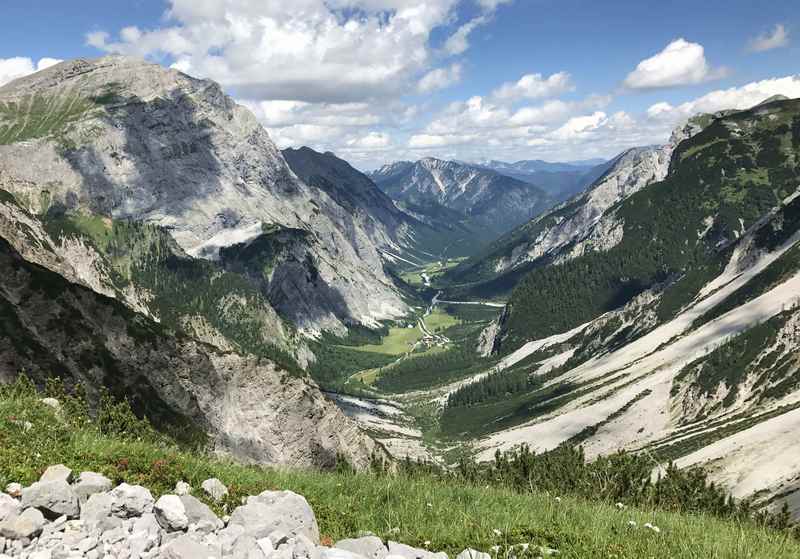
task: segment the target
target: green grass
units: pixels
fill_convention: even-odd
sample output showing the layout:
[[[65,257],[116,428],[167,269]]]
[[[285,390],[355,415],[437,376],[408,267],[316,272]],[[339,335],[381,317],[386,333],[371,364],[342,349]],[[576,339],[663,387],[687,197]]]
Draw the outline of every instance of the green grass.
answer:
[[[423,547],[427,540],[431,549],[456,554],[468,546],[487,551],[494,545],[501,545],[503,555],[508,546],[524,543],[558,549],[562,558],[604,557],[625,558],[788,558],[800,555],[800,546],[794,539],[754,524],[724,521],[705,516],[630,509],[620,512],[612,506],[563,496],[560,501],[545,493],[520,494],[500,487],[480,487],[461,480],[437,478],[423,473],[407,474],[331,473],[246,466],[198,452],[185,452],[163,439],[136,432],[103,433],[96,421],[64,422],[34,396],[5,396],[0,399],[0,486],[12,481],[31,484],[49,464],[62,463],[76,471],[93,470],[109,476],[115,483],[126,482],[147,486],[156,497],[169,491],[179,479],[197,488],[206,477],[219,477],[232,491],[225,503],[234,508],[244,496],[270,489],[290,489],[305,496],[315,511],[322,534],[335,540],[370,530],[383,538]],[[640,527],[648,521],[662,529],[659,535]],[[33,427],[25,431],[19,422],[30,421]],[[628,528],[629,519],[638,522],[639,529]],[[220,513],[222,504],[208,503]],[[528,556],[516,550],[521,559]]]
[[[71,123],[81,118],[87,113],[97,107],[93,101],[70,95],[46,97],[36,94],[25,96],[20,101],[0,103],[0,145],[43,137],[61,132]]]
[[[370,344],[349,348],[357,351],[397,356],[404,354],[410,351],[413,345],[422,338],[422,333],[416,325],[410,328],[406,327],[393,327],[389,329],[389,333],[383,338],[379,344]]]

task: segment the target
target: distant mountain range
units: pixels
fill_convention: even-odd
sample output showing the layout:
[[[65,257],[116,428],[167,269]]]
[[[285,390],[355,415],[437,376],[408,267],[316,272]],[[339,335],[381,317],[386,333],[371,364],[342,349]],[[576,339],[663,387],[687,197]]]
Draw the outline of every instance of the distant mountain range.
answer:
[[[483,167],[432,158],[426,158],[415,162],[403,161],[390,164],[370,173],[370,178],[391,198],[412,208],[417,212],[431,216],[437,215],[442,207],[461,216],[467,227],[479,233],[482,239],[488,239],[505,232],[539,214],[554,203],[554,199],[536,186]]]

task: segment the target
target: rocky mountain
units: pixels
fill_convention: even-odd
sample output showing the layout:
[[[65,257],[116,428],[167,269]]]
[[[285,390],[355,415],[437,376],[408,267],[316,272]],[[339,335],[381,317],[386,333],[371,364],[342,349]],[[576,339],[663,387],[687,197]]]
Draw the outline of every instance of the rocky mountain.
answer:
[[[540,187],[556,200],[565,200],[582,191],[604,174],[611,163],[604,160],[588,160],[580,162],[573,162],[557,163],[538,160],[523,160],[512,163],[494,160],[476,163],[477,165]]]
[[[610,230],[599,220],[605,211],[647,185],[664,178],[677,137],[667,145],[628,149],[612,160],[605,173],[582,193],[517,228],[494,242],[484,251],[472,257],[447,274],[447,278],[452,284],[464,286],[486,298],[500,295],[512,288],[521,276],[536,267],[573,258],[590,246],[614,243],[618,231]]]
[[[800,423],[800,385],[797,360],[800,268],[800,100],[775,100],[744,111],[730,111],[693,120],[676,138],[665,177],[633,191],[601,212],[589,232],[555,253],[559,256],[525,274],[513,291],[504,313],[493,329],[491,348],[503,357],[490,381],[529,375],[539,381],[506,392],[501,402],[481,397],[485,375],[458,384],[453,390],[471,391],[471,400],[462,395],[453,402],[482,401],[478,407],[447,407],[440,421],[456,430],[465,413],[481,415],[482,457],[489,459],[496,450],[524,443],[539,451],[563,444],[581,444],[590,457],[619,450],[648,451],[659,464],[674,459],[680,465],[703,465],[738,497],[754,497],[759,504],[774,508],[787,501],[794,516],[800,514],[800,463],[790,440]],[[603,231],[602,243],[586,243],[594,231]]]
[[[108,271],[101,259],[73,258],[91,253],[87,246],[78,251],[71,243],[50,236],[36,216],[19,206],[10,194],[0,191],[0,382],[7,383],[23,370],[40,385],[50,376],[59,376],[70,387],[81,383],[91,404],[96,402],[103,387],[117,398],[127,398],[138,413],[148,416],[155,424],[193,442],[208,438],[211,447],[245,461],[298,466],[332,466],[339,454],[348,456],[355,464],[366,465],[373,453],[382,451],[307,379],[289,371],[267,358],[227,351],[171,329],[143,313],[130,310],[137,302],[99,282]]]
[[[260,255],[271,262],[268,273],[262,274],[261,290],[269,295],[273,308],[303,331],[314,333],[324,329],[341,332],[347,323],[376,325],[379,320],[401,317],[408,309],[384,271],[372,220],[353,213],[323,189],[305,183],[294,174],[265,131],[250,112],[227,97],[217,84],[132,58],[113,57],[65,62],[0,87],[0,188],[11,193],[35,214],[55,209],[68,215],[85,214],[157,225],[168,230],[180,248],[190,256],[218,261],[222,250],[258,240],[277,252]]]
[[[371,173],[370,177],[391,198],[414,208],[419,212],[430,215],[440,211],[439,206],[459,213],[470,227],[487,240],[520,224],[539,214],[553,203],[551,198],[538,187],[490,170],[454,161],[446,161],[433,158],[426,158],[415,162],[398,162],[387,165]]]

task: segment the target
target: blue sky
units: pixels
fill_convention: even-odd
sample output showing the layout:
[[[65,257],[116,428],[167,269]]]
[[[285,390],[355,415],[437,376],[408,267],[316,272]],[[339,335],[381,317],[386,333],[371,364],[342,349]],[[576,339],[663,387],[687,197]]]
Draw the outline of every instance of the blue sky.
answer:
[[[62,59],[118,53],[144,57],[223,84],[228,92],[255,112],[281,147],[304,144],[322,150],[332,150],[365,169],[391,160],[429,155],[470,160],[543,158],[561,160],[611,156],[628,146],[667,141],[670,129],[693,112],[744,107],[777,92],[800,97],[797,62],[800,58],[800,9],[796,1],[724,1],[432,0],[307,0],[250,2],[245,0],[93,1],[64,2],[33,0],[4,5],[0,36],[0,83]]]

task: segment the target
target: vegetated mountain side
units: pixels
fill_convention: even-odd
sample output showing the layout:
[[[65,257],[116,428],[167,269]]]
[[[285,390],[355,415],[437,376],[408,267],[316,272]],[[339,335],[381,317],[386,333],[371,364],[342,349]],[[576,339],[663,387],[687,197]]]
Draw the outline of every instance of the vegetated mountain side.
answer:
[[[485,297],[493,297],[508,293],[525,274],[536,268],[569,260],[592,246],[610,246],[618,241],[619,230],[607,228],[608,223],[599,219],[610,208],[647,185],[663,179],[666,174],[674,142],[665,145],[629,149],[612,160],[606,172],[582,193],[512,231],[491,244],[483,251],[475,255],[447,273],[446,278],[459,292]]]
[[[565,444],[583,446],[590,457],[622,450],[647,451],[658,461],[676,460],[679,465],[703,465],[738,497],[754,497],[759,504],[775,508],[787,501],[794,516],[800,515],[800,456],[795,451],[795,434],[800,424],[800,376],[797,364],[800,281],[800,100],[775,100],[744,111],[732,111],[704,118],[692,135],[675,146],[666,178],[639,190],[606,211],[599,219],[622,231],[616,242],[531,271],[515,288],[496,332],[493,348],[505,356],[493,375],[479,375],[453,389],[440,420],[443,432],[460,437],[484,436],[481,456],[488,460],[496,450],[526,442],[539,451]]]
[[[556,200],[565,200],[570,198],[585,189],[606,172],[612,162],[601,160],[588,160],[584,162],[575,162],[555,163],[538,160],[522,160],[511,163],[494,160],[477,163],[475,165],[489,169],[504,175],[538,186]]]
[[[101,260],[75,259],[51,238],[33,215],[18,207],[7,193],[2,193],[0,228],[0,382],[7,383],[23,370],[40,385],[49,377],[61,377],[68,386],[82,385],[91,403],[96,403],[104,387],[116,398],[127,398],[138,413],[146,415],[162,428],[192,442],[203,442],[207,437],[213,448],[245,461],[300,466],[334,466],[337,455],[345,455],[355,464],[366,466],[376,445],[310,382],[288,372],[267,358],[225,351],[173,330],[120,302],[126,295],[101,282],[107,270]]]
[[[228,98],[215,82],[194,79],[177,71],[130,58],[112,56],[99,59],[65,62],[0,87],[0,187],[12,193],[36,214],[55,208],[68,214],[85,212],[110,219],[139,221],[167,228],[179,246],[189,255],[210,260],[219,259],[221,249],[253,241],[282,229],[304,232],[289,243],[270,244],[279,254],[261,255],[273,262],[260,285],[278,312],[305,331],[318,332],[324,329],[343,332],[345,323],[377,325],[378,321],[402,316],[409,310],[385,271],[372,229],[375,219],[352,213],[331,194],[297,178],[254,115]]]
[[[426,158],[415,162],[399,162],[387,165],[370,174],[370,178],[393,199],[414,207],[420,213],[437,212],[440,205],[463,216],[467,225],[486,241],[541,213],[552,204],[552,199],[538,187],[490,170],[454,161],[446,161],[433,158]]]

